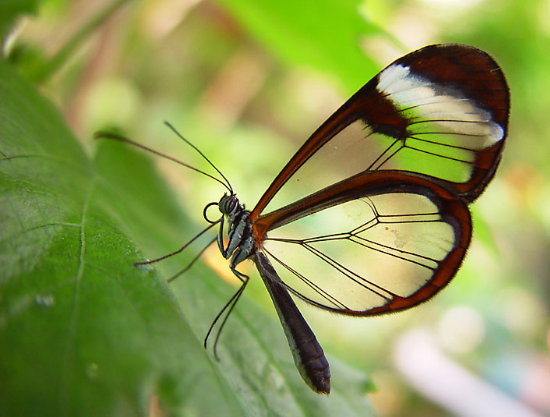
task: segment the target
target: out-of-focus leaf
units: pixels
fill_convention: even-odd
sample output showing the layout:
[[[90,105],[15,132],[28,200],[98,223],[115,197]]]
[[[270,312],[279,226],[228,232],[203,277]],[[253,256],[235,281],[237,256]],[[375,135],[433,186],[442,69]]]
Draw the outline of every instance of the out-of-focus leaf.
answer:
[[[361,48],[361,42],[368,36],[379,35],[388,36],[383,30],[365,19],[360,12],[360,1],[355,0],[333,1],[322,1],[308,0],[297,2],[289,0],[218,0],[243,26],[252,33],[252,37],[260,41],[280,58],[290,63],[309,67],[338,78],[349,91],[353,92],[368,80],[380,68],[365,55]]]
[[[31,14],[35,14],[39,0],[3,0],[0,4],[0,45],[3,44],[5,38],[9,33],[16,20],[20,15]]]

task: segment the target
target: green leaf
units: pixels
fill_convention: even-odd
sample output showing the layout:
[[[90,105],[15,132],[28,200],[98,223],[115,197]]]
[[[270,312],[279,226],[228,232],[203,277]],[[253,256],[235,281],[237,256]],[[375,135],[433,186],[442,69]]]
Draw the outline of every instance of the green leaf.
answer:
[[[355,0],[332,1],[304,0],[298,2],[290,0],[217,0],[228,9],[244,28],[252,33],[252,38],[259,40],[281,59],[294,65],[301,65],[316,69],[337,79],[352,93],[379,70],[379,66],[362,52],[361,43],[369,36],[378,35],[392,37],[360,14],[361,1]]]
[[[143,259],[128,236],[115,205],[110,204],[106,181],[97,171],[64,125],[57,112],[28,85],[3,64],[0,68],[0,151],[5,159],[1,161],[0,180],[0,208],[1,218],[0,253],[2,264],[0,325],[1,379],[0,410],[2,415],[74,416],[79,415],[147,415],[150,399],[157,394],[165,407],[179,407],[184,403],[187,410],[202,414],[207,410],[215,412],[222,403],[228,410],[228,415],[240,415],[239,409],[227,386],[191,331],[170,291],[155,271],[134,269],[133,262]],[[148,164],[135,167],[150,171]]]
[[[277,320],[247,299],[242,299],[226,327],[219,346],[221,362],[217,362],[202,347],[202,339],[212,319],[235,290],[202,265],[170,287],[154,268],[134,268],[133,263],[144,258],[138,247],[149,256],[168,254],[196,233],[175,202],[175,198],[154,171],[148,158],[120,143],[102,142],[92,162],[66,127],[54,107],[6,65],[0,62],[0,303],[0,416],[147,416],[154,397],[167,415],[222,415],[226,416],[291,415],[369,415],[364,376],[333,360],[334,389],[329,398],[313,394],[300,378]],[[159,265],[163,271],[175,271],[187,262],[175,257]]]

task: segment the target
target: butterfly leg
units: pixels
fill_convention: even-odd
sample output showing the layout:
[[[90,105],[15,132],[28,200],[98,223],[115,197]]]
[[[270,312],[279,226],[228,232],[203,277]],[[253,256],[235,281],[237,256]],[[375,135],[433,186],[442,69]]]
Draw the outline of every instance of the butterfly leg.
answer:
[[[229,316],[233,310],[238,301],[240,297],[244,291],[249,280],[249,276],[246,275],[233,268],[230,269],[241,282],[241,285],[224,306],[216,316],[211,325],[208,331],[204,340],[204,347],[207,348],[207,341],[214,327],[218,321],[222,318],[220,325],[215,338],[213,350],[215,359],[219,361],[219,357],[217,353],[217,347],[220,336]]]
[[[182,275],[190,269],[201,256],[217,239],[217,237],[215,238],[210,240],[195,256],[187,266],[175,274],[166,281],[169,282],[169,283],[173,281],[177,278]]]

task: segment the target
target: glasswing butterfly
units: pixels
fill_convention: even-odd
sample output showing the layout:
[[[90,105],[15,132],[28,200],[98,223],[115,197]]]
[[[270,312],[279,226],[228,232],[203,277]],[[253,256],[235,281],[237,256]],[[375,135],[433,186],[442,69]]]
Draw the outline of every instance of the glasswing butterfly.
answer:
[[[198,149],[170,127],[212,165],[222,180],[182,162],[178,163],[215,179],[229,191],[218,201],[205,206],[204,217],[211,224],[177,252],[142,264],[155,262],[180,252],[215,225],[219,227],[217,243],[231,270],[242,284],[212,323],[204,343],[215,325],[223,316],[214,347],[228,317],[248,283],[249,277],[236,268],[245,260],[253,261],[271,297],[288,340],[297,367],[306,383],[316,392],[328,394],[330,390],[330,369],[322,348],[295,304],[291,295],[319,308],[343,315],[372,316],[405,310],[428,300],[449,283],[462,263],[471,239],[472,225],[468,204],[476,200],[493,177],[500,161],[507,130],[509,111],[509,91],[503,74],[497,63],[486,53],[473,47],[456,44],[430,45],[397,59],[368,82],[311,135],[280,172],[250,212],[240,203],[227,179]],[[175,159],[116,135],[100,133],[100,137],[122,140],[169,159]],[[222,216],[211,221],[206,211],[214,205]]]

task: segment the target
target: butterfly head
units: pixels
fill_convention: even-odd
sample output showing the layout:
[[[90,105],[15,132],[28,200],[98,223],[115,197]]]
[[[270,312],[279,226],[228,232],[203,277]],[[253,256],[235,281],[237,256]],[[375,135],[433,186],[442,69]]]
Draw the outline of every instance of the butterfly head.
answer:
[[[236,214],[244,209],[244,206],[241,205],[238,199],[235,194],[224,194],[218,203],[218,207],[220,211],[223,215],[226,215],[231,218],[235,216]]]

